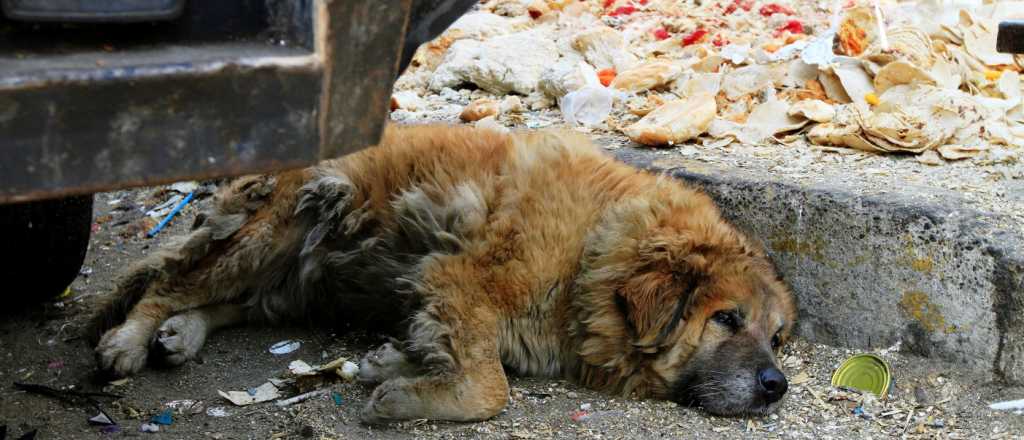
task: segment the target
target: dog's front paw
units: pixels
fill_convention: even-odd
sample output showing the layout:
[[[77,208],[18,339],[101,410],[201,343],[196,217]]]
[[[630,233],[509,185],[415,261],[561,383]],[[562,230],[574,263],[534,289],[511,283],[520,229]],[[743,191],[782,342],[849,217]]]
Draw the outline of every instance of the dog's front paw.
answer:
[[[166,320],[159,328],[154,336],[151,346],[152,352],[159,361],[167,365],[174,366],[180,365],[191,359],[194,359],[204,344],[208,329],[207,323],[203,317],[193,312],[174,316]]]
[[[359,382],[366,384],[378,384],[399,377],[415,375],[415,366],[410,363],[406,355],[399,350],[391,343],[385,343],[374,351],[370,352],[360,360],[360,368],[357,378]]]
[[[148,334],[138,326],[129,322],[110,330],[101,338],[95,349],[96,356],[99,368],[104,371],[122,377],[133,374],[141,370],[145,365],[148,353],[147,346]]]
[[[387,381],[378,386],[373,392],[369,401],[361,413],[361,421],[366,424],[382,424],[387,422],[420,418],[423,414],[421,402],[418,396],[409,391],[410,380],[404,378],[400,378]]]

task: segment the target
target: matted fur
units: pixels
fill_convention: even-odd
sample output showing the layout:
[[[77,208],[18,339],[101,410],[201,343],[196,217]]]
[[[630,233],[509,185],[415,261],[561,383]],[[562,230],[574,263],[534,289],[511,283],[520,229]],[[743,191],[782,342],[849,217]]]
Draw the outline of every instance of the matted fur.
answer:
[[[556,130],[513,134],[450,126],[389,126],[379,146],[310,169],[237,179],[219,192],[211,210],[199,216],[191,234],[155,252],[131,269],[94,322],[100,368],[122,375],[138,372],[152,356],[177,364],[195,355],[209,331],[242,319],[251,322],[319,322],[374,326],[394,330],[399,344],[384,346],[364,359],[361,375],[366,382],[380,383],[363,413],[367,422],[417,418],[480,421],[502,410],[509,394],[502,365],[522,374],[569,378],[591,388],[696,403],[722,414],[770,411],[778,405],[758,395],[758,371],[776,366],[771,344],[786,339],[796,317],[791,296],[761,249],[723,220],[710,198],[678,181],[634,169],[605,156],[581,135]],[[739,325],[721,318],[726,310],[740,318]]]

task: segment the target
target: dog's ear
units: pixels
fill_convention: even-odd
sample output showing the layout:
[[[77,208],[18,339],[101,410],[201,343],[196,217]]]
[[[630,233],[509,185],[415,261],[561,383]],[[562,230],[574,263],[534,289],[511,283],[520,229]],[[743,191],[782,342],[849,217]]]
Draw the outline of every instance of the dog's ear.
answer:
[[[708,272],[712,255],[720,250],[709,237],[696,237],[690,232],[652,230],[649,237],[640,241],[637,252],[640,259],[651,266],[662,267],[671,272],[677,277],[694,276]]]
[[[671,207],[642,198],[630,198],[616,204],[604,212],[599,222],[587,237],[583,262],[582,290],[602,293],[583,296],[580,302],[593,308],[585,313],[597,310],[618,315],[619,320],[613,332],[603,325],[600,319],[587,326],[592,333],[607,333],[626,338],[629,343],[646,353],[655,353],[664,345],[670,345],[674,334],[686,324],[701,291],[701,285],[709,272],[717,252],[715,236],[719,232],[714,222],[671,213]],[[601,298],[594,304],[588,304],[591,298]]]
[[[618,311],[622,317],[631,342],[636,349],[645,353],[657,353],[669,340],[669,336],[684,324],[695,301],[701,278],[698,272],[671,272],[654,271],[631,276],[615,293],[614,300]]]

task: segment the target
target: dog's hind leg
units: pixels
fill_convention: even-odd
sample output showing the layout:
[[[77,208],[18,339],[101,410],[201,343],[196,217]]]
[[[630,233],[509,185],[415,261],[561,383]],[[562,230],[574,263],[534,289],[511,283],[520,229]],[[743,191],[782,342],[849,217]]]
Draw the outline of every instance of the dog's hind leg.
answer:
[[[151,255],[139,263],[118,286],[111,299],[94,320],[95,334],[101,334],[95,350],[100,369],[122,376],[137,372],[145,365],[150,345],[158,328],[175,314],[209,305],[241,302],[245,293],[274,260],[284,242],[294,238],[289,230],[281,225],[281,219],[290,216],[293,204],[287,199],[281,201],[282,206],[266,202],[274,188],[275,178],[262,176],[238,180],[218,195],[218,205],[212,213],[198,221],[194,231],[183,240]]]
[[[213,305],[240,301],[262,266],[261,261],[270,260],[269,237],[262,240],[254,236],[249,236],[255,243],[242,239],[234,239],[225,245],[227,249],[208,254],[208,259],[185,271],[175,270],[165,266],[162,273],[149,283],[125,317],[123,323],[112,328],[101,337],[95,349],[100,368],[121,376],[137,372],[144,366],[148,356],[148,350],[159,327],[176,314]]]
[[[150,348],[150,357],[155,357],[157,361],[167,365],[182,365],[186,360],[194,359],[203,346],[208,335],[221,328],[243,323],[246,317],[246,313],[242,305],[234,304],[219,304],[206,306],[191,310],[172,316],[161,324],[156,333]]]

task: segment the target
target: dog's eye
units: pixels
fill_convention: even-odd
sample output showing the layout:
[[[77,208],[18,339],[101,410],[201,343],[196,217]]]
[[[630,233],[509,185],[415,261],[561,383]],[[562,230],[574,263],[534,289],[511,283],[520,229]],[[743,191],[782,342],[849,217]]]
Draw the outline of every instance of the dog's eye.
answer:
[[[728,328],[734,331],[739,328],[741,319],[736,311],[718,311],[711,317],[715,322]]]
[[[777,350],[781,345],[781,339],[778,333],[776,333],[773,337],[771,342],[773,350]]]

